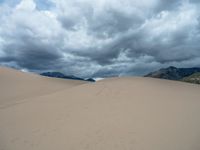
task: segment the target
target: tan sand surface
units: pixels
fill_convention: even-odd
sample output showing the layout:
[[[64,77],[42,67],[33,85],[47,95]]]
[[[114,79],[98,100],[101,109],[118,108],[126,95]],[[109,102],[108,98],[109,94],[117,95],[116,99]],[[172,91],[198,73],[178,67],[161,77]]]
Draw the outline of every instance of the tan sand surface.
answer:
[[[125,78],[115,78],[107,79],[94,83],[78,84],[71,86],[71,83],[76,81],[70,81],[71,88],[67,85],[70,83],[66,80],[67,89],[62,85],[60,89],[45,92],[46,94],[39,94],[35,91],[34,96],[28,95],[26,101],[0,108],[0,150],[200,150],[200,86],[191,84],[172,81],[146,78],[131,77]],[[16,86],[18,76],[14,76],[17,80],[13,83],[8,80],[4,83],[8,86],[3,95],[12,95],[15,91],[9,91],[9,86]],[[24,83],[27,89],[46,83],[41,81],[36,83]],[[53,87],[53,84],[63,84],[60,80],[52,81],[48,78],[49,82],[55,82],[48,85]],[[26,74],[27,78],[35,78],[28,74]],[[2,102],[4,97],[0,97]],[[3,78],[7,78],[6,74]],[[1,83],[0,88],[3,88]]]
[[[0,67],[0,108],[9,105],[11,105],[16,103],[20,103],[28,98],[40,96],[38,95],[45,95],[54,92],[69,88],[74,86],[82,84],[87,82],[80,81],[66,80],[53,78],[49,78],[41,76],[34,74],[26,73],[14,70],[15,69],[10,69],[2,67]]]

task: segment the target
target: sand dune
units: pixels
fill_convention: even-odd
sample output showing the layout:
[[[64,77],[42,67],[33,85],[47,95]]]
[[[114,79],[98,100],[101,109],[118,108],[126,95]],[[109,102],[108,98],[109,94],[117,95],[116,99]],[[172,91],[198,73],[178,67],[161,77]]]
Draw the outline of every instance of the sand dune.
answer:
[[[79,81],[65,80],[53,78],[49,78],[41,76],[34,74],[26,73],[18,71],[11,69],[0,67],[0,97],[0,107],[5,107],[3,106],[11,105],[16,103],[20,103],[22,101],[28,99],[26,98],[36,97],[42,95],[44,95],[65,89],[78,85],[82,84],[87,82]]]
[[[107,79],[94,83],[85,83],[74,81],[64,81],[59,79],[55,80],[50,78],[46,79],[33,75],[21,73],[11,70],[5,69],[3,77],[1,72],[0,79],[1,83],[0,88],[4,90],[0,98],[3,106],[6,102],[6,98],[10,101],[15,101],[16,96],[17,85],[23,81],[23,86],[25,90],[22,94],[25,99],[22,103],[12,103],[12,105],[4,105],[5,107],[0,108],[0,150],[100,150],[200,150],[200,141],[200,86],[179,82],[146,78],[115,78]],[[46,88],[40,90],[36,90],[38,86],[45,86],[50,90],[43,92]],[[13,86],[12,92],[8,90]],[[11,77],[14,82],[9,82]],[[29,79],[34,82],[27,82]],[[53,87],[55,83],[57,88]],[[25,76],[21,79],[22,74]],[[16,75],[9,75],[11,73]]]

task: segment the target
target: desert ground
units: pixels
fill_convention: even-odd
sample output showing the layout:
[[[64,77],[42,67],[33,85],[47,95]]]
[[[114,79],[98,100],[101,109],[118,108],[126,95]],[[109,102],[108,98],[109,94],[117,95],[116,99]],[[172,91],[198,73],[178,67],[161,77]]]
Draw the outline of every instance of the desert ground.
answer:
[[[34,74],[21,72],[16,70],[0,67],[0,150],[200,150],[200,85],[165,80],[137,77],[108,78],[94,83],[80,81],[59,79],[44,77]]]

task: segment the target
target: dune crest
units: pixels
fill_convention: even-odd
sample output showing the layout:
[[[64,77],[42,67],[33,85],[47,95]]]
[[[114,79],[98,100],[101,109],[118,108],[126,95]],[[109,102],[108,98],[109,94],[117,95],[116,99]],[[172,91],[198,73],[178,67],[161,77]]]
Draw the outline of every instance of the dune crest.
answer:
[[[40,96],[48,94],[72,87],[78,85],[83,84],[88,82],[78,81],[64,80],[60,79],[43,77],[36,74],[26,73],[12,69],[3,67],[0,67],[0,84],[1,82],[0,89],[0,107],[6,106],[7,105],[11,105],[19,102],[29,98]]]

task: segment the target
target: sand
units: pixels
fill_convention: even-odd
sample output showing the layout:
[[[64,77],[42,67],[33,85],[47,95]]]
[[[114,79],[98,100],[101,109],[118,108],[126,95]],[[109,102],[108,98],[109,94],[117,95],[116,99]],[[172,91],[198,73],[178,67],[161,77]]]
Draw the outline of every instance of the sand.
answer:
[[[5,107],[8,105],[12,105],[16,103],[20,103],[31,98],[40,96],[44,95],[63,90],[70,88],[74,86],[86,83],[87,82],[82,81],[68,80],[52,78],[44,77],[36,74],[26,73],[2,67],[0,67],[0,109],[1,107]]]
[[[102,80],[94,83],[66,80],[54,79],[23,73],[13,70],[0,68],[0,77],[0,102],[2,107],[0,109],[0,150],[95,150],[200,150],[200,86],[191,84],[173,81],[137,77],[115,78]],[[21,85],[21,89],[17,92],[18,86],[16,85]],[[38,91],[39,86],[45,87]],[[19,97],[23,97],[22,102]]]

